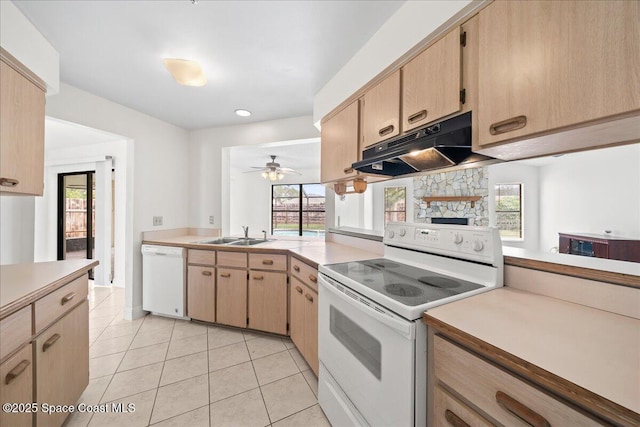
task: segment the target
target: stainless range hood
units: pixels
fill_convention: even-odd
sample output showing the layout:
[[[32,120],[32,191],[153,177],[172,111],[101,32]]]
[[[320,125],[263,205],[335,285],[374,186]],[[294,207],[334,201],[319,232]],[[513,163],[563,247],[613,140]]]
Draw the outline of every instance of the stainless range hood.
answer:
[[[372,146],[363,151],[363,160],[352,164],[353,168],[364,173],[392,176],[396,176],[460,165],[464,165],[492,159],[488,157],[471,152],[471,112],[463,114],[408,134],[399,136]]]

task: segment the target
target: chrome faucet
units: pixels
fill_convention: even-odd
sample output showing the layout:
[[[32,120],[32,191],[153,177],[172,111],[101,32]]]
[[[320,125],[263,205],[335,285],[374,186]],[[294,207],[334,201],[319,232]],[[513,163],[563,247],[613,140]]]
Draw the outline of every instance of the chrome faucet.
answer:
[[[264,240],[266,243],[267,239],[267,232],[264,230],[262,230],[262,233],[264,233]]]
[[[249,226],[242,226],[244,233],[244,238],[247,239],[249,238],[248,235],[249,230]]]

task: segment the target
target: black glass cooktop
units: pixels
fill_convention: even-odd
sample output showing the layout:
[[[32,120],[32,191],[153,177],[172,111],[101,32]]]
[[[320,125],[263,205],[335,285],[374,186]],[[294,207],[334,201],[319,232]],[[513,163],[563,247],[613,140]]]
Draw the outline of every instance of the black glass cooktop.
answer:
[[[408,306],[417,306],[484,287],[475,283],[463,280],[382,258],[369,260],[326,265],[325,267],[362,285],[368,287],[397,301]]]

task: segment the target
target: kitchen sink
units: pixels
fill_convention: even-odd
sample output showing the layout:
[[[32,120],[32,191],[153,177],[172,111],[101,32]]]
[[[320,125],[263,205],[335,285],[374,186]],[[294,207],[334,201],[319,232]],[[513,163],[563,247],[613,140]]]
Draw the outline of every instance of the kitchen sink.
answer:
[[[227,245],[244,246],[248,246],[257,244],[265,242],[265,239],[250,238],[226,237],[218,238],[217,239],[200,241],[194,243],[207,244]]]
[[[244,238],[228,243],[230,245],[245,246],[256,245],[254,244],[264,243],[265,241],[264,239],[250,238]]]
[[[228,244],[236,241],[240,239],[236,237],[221,237],[223,238],[219,238],[211,240],[199,241],[195,243],[210,244]]]

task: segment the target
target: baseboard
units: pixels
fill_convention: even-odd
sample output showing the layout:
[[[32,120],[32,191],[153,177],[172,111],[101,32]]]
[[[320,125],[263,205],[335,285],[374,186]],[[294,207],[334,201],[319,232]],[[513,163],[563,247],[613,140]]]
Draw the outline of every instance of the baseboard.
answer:
[[[125,306],[123,310],[123,318],[126,320],[134,320],[142,317],[146,315],[148,313],[142,309],[142,306],[138,306],[134,307]]]

